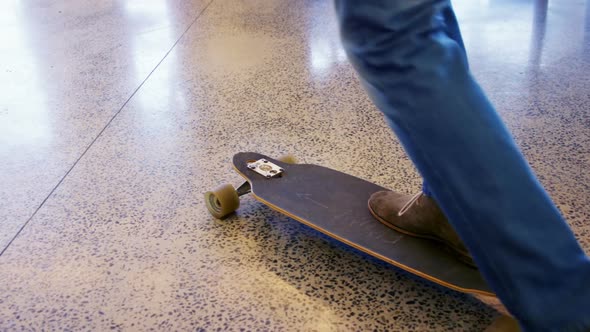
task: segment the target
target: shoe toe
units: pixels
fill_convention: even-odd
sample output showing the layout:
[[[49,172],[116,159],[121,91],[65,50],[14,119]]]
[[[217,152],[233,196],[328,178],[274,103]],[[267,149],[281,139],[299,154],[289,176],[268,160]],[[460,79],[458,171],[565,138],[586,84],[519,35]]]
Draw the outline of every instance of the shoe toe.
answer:
[[[393,214],[397,214],[397,213],[401,207],[397,203],[400,197],[403,197],[403,195],[396,193],[392,191],[381,191],[375,193],[371,195],[368,204],[373,213],[385,219]]]

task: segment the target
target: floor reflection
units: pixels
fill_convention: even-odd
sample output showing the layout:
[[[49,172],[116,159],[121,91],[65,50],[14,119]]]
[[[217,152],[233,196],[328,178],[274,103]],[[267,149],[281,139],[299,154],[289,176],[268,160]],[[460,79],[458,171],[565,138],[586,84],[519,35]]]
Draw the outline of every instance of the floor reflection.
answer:
[[[26,9],[21,6],[21,2],[15,0],[4,2],[3,9],[0,13],[0,52],[0,84],[2,88],[0,92],[0,154],[6,153],[9,148],[12,154],[17,152],[11,148],[35,145],[45,145],[51,137],[51,130],[48,112],[46,105],[46,87],[40,76],[40,68],[44,67],[43,58],[39,56],[35,38],[31,38],[31,34],[35,34],[35,27],[30,27]]]
[[[308,50],[311,73],[321,79],[330,71],[334,70],[336,65],[347,61],[346,55],[341,45],[337,30],[334,27],[336,26],[335,17],[335,13],[330,13],[333,15],[320,17],[316,20],[312,20],[308,27],[310,37]],[[325,8],[317,8],[326,5],[321,3],[312,3],[309,9],[310,13],[325,11]]]

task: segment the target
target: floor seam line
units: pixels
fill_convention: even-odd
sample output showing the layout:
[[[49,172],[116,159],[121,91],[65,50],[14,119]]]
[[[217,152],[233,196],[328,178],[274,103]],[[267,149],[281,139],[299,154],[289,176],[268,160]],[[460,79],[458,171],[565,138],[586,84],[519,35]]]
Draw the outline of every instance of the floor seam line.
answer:
[[[181,40],[191,28],[215,0],[210,0],[205,6],[190,23],[171,47],[164,55],[156,65],[134,91],[130,95],[119,109],[109,120],[92,141],[88,145],[81,154],[44,199],[11,239],[5,246],[0,253],[0,257],[2,256],[24,229],[36,215],[46,202],[53,194],[79,162],[86,154],[94,144],[102,135],[114,120],[122,111],[141,88],[175,48]]]

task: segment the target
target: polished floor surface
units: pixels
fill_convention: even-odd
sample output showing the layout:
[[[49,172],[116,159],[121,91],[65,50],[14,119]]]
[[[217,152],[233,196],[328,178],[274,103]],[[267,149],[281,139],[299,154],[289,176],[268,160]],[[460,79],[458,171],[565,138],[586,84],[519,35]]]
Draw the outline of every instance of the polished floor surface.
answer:
[[[326,331],[379,330],[412,331],[479,331],[497,314],[470,297],[435,286],[335,242],[267,208],[247,196],[237,214],[221,222],[209,216],[201,194],[221,183],[240,183],[230,164],[234,152],[255,151],[275,156],[293,152],[302,162],[319,163],[408,193],[419,190],[420,179],[378,112],[365,95],[340,46],[331,1],[216,0],[92,1],[57,0],[52,2],[7,0],[0,4],[0,292],[0,330],[268,330]],[[587,253],[590,247],[590,1],[455,0],[473,71],[511,129],[535,171],[568,220]]]

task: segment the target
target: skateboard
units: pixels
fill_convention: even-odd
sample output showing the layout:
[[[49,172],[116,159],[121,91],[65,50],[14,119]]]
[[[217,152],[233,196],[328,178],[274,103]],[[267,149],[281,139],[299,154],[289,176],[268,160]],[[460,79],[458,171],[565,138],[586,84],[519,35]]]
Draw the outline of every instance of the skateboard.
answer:
[[[415,275],[456,291],[471,294],[477,297],[496,297],[476,268],[464,264],[434,241],[412,237],[396,231],[380,223],[372,216],[367,205],[368,199],[373,193],[387,189],[362,179],[323,166],[308,164],[298,164],[290,157],[275,159],[253,152],[234,154],[233,165],[235,169],[246,181],[236,189],[231,185],[223,185],[212,191],[205,193],[205,202],[211,214],[215,217],[221,219],[236,211],[239,206],[239,197],[248,194],[269,207],[332,238]]]

